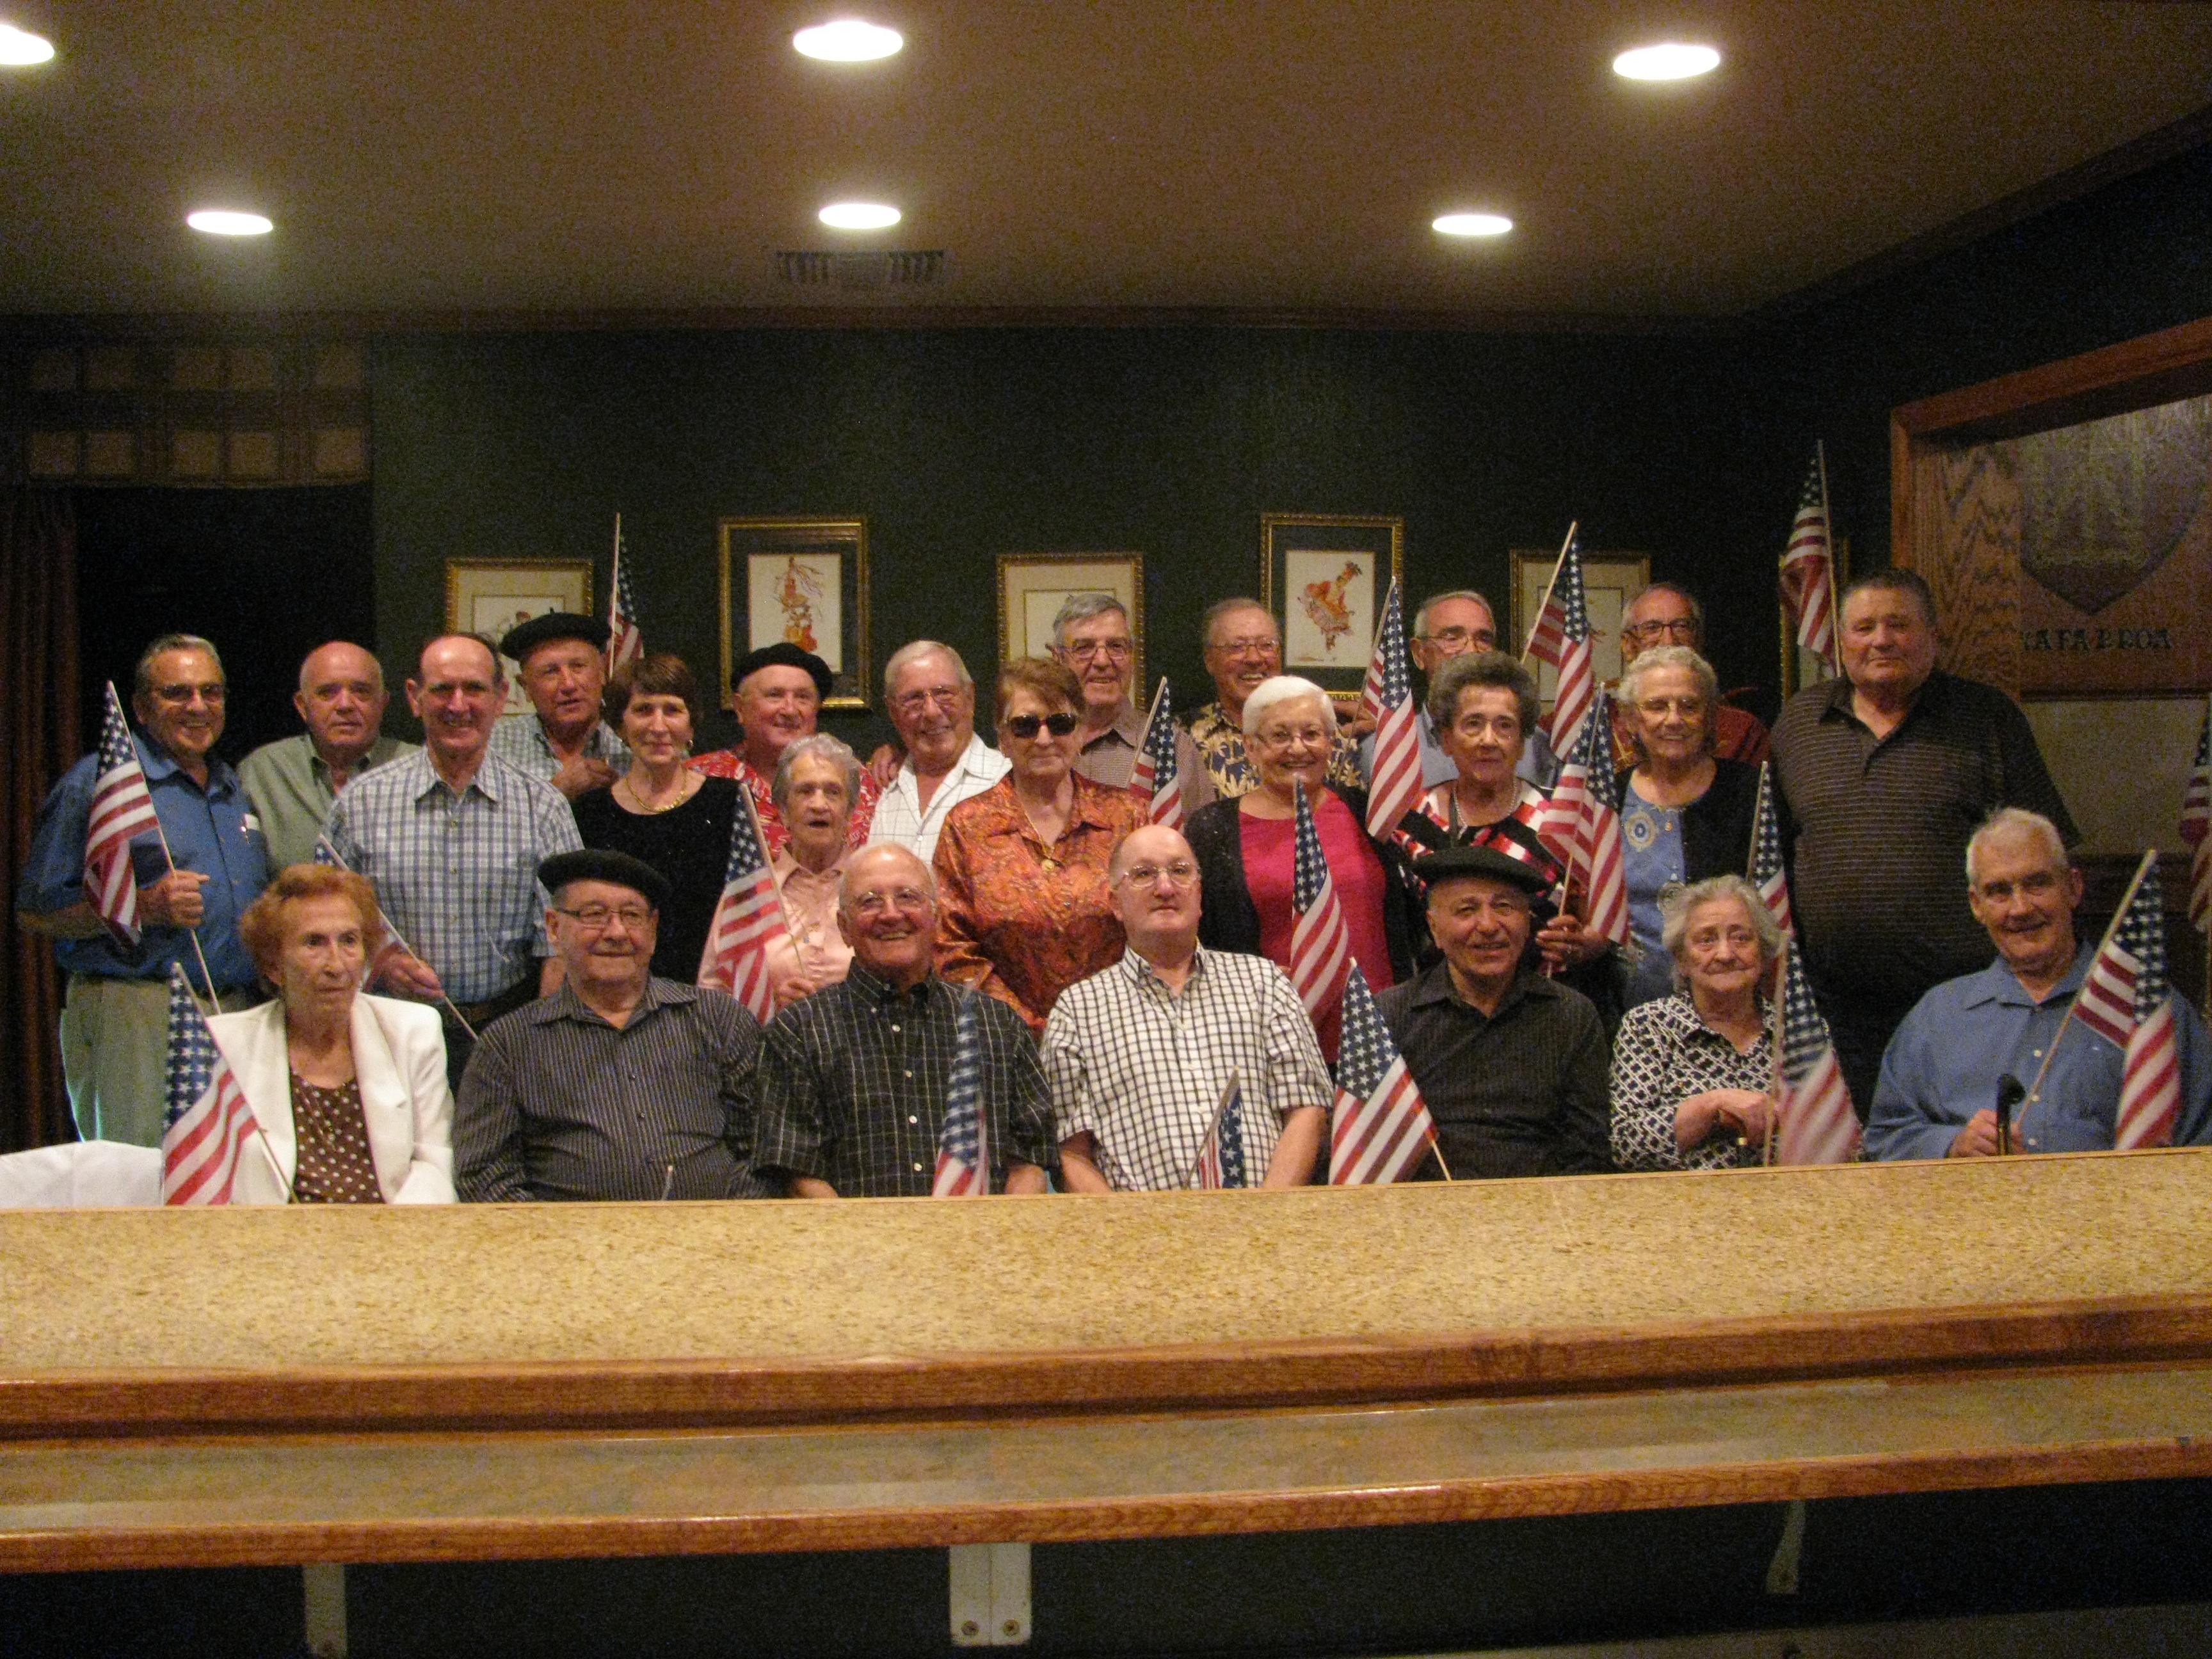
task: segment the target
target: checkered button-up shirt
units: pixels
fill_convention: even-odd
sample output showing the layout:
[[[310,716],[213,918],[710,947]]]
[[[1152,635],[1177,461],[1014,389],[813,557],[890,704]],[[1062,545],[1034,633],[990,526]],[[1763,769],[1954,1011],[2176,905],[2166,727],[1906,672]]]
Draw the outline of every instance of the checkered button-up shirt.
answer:
[[[538,780],[550,783],[560,769],[561,761],[555,756],[539,716],[533,713],[502,717],[495,726],[489,742],[491,751]],[[634,760],[624,741],[605,720],[597,722],[580,747],[583,757],[605,762],[618,776],[629,773]]]
[[[911,991],[901,992],[855,961],[845,979],[794,1003],[776,1016],[766,1030],[756,1079],[755,1169],[771,1180],[801,1176],[823,1180],[842,1196],[927,1196],[931,1193],[963,997],[975,1000],[981,1052],[981,1077],[994,1190],[1002,1190],[1010,1158],[1057,1173],[1058,1158],[1045,1085],[1033,1041],[1019,1017],[1003,1003],[932,976]]]
[[[1116,1190],[1188,1188],[1232,1069],[1241,1078],[1244,1146],[1253,1185],[1264,1176],[1289,1114],[1304,1107],[1329,1108],[1334,1092],[1312,1026],[1290,981],[1274,963],[1259,957],[1198,948],[1183,991],[1175,994],[1136,952],[1065,991],[1046,1025],[1042,1057],[1061,1139],[1088,1132],[1095,1139],[1097,1167]]]
[[[361,776],[335,799],[325,823],[325,836],[343,863],[370,880],[391,922],[438,975],[447,995],[459,1004],[486,1001],[513,988],[534,969],[534,958],[551,954],[543,921],[550,900],[537,879],[538,864],[556,854],[580,849],[581,843],[570,806],[556,791],[488,751],[467,787],[457,793],[437,775],[425,750]]]

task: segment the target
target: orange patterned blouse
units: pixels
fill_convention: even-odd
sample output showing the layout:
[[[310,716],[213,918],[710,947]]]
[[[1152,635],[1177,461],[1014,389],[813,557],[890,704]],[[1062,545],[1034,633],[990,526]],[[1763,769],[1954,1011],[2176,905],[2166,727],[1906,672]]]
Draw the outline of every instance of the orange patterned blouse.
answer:
[[[1008,1003],[1038,1032],[1063,989],[1118,961],[1126,947],[1123,929],[1110,907],[1106,866],[1119,837],[1148,820],[1147,811],[1128,792],[1100,787],[1077,775],[1069,823],[1049,848],[1043,843],[1016,798],[1012,775],[954,808],[946,819],[933,860],[939,890],[938,970],[947,979],[974,985]]]

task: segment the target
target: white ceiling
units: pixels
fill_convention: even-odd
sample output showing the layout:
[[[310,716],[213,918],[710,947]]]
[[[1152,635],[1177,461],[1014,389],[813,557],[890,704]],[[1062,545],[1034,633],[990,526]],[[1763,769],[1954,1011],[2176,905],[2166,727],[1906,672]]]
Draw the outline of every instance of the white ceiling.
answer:
[[[0,313],[241,310],[661,310],[854,304],[853,294],[778,282],[777,249],[943,248],[940,281],[867,299],[882,307],[1186,307],[1698,317],[1729,315],[1789,294],[2195,112],[2212,85],[2212,5],[2076,0],[985,0],[812,5],[623,0],[0,0],[0,18],[50,34],[62,56],[40,70],[0,72]],[[907,51],[873,66],[824,66],[789,49],[795,27],[854,10],[904,30]],[[1709,40],[1727,55],[1719,72],[1693,83],[1639,88],[1609,73],[1615,50],[1668,33]],[[278,228],[258,243],[214,243],[182,228],[187,209],[217,203],[258,207]],[[854,236],[817,226],[814,210],[842,194],[890,199],[908,215],[892,232]],[[1449,244],[1426,228],[1437,212],[1493,207],[1519,224],[1498,244]]]

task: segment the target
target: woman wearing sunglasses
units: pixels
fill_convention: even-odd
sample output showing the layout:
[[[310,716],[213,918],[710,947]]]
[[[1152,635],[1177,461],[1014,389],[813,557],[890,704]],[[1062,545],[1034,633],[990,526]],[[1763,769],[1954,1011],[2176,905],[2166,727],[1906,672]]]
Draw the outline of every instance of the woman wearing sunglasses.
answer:
[[[946,819],[933,859],[939,891],[938,969],[948,979],[975,985],[1011,1005],[1039,1033],[1061,990],[1119,960],[1124,948],[1124,933],[1110,906],[1107,870],[1111,850],[1123,834],[1146,821],[1146,810],[1129,793],[1094,784],[1072,770],[1082,690],[1070,670],[1054,661],[1026,657],[1010,662],[1000,672],[995,689],[996,732],[1012,770],[989,790],[956,806]]]

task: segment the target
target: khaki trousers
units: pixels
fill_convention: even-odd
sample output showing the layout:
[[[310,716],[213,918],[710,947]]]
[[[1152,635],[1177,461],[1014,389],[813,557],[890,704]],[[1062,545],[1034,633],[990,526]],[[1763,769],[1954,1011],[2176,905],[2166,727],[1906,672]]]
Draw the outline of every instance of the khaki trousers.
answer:
[[[66,1085],[79,1137],[158,1148],[161,1142],[167,1105],[167,1066],[169,989],[166,979],[130,980],[72,974],[58,1027]],[[253,992],[226,993],[221,1005],[228,1012],[252,1006],[264,999]]]

